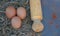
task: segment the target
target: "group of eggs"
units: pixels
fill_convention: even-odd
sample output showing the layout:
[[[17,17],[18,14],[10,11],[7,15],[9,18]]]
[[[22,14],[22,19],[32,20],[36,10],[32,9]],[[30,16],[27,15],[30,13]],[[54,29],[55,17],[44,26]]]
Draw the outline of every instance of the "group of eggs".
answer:
[[[21,28],[22,22],[23,18],[24,20],[26,16],[26,9],[23,7],[21,7],[17,8],[17,9],[12,6],[8,6],[6,9],[6,12],[5,13],[8,18],[11,19],[11,23],[12,27],[16,29]]]

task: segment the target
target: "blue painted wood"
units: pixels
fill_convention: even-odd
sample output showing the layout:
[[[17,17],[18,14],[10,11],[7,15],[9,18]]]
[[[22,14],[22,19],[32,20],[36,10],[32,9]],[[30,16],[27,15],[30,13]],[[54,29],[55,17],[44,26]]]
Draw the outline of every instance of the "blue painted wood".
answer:
[[[60,0],[41,0],[42,5],[43,17],[44,17],[42,23],[43,23],[45,27],[43,33],[42,31],[42,36],[60,36],[60,27],[58,28],[56,28],[56,24],[58,26],[60,26]],[[52,15],[52,13],[56,13],[57,17],[55,20],[53,20]],[[49,21],[53,21],[52,25],[51,23],[50,25]]]

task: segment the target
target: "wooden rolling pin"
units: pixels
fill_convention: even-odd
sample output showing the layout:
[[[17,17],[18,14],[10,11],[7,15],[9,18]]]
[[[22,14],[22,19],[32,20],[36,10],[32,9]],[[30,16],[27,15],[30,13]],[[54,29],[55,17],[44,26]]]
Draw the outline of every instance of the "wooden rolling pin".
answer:
[[[34,21],[33,25],[32,26],[33,31],[38,32],[39,32],[43,31],[44,27],[42,23],[41,22],[42,18],[43,19],[42,13],[41,2],[40,0],[30,0],[30,4],[31,16],[32,21]]]

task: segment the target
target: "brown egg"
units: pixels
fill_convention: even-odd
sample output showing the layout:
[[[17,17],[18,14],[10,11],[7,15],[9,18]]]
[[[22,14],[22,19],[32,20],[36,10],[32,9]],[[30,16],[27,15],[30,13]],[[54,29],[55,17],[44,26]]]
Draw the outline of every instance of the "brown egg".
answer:
[[[26,15],[26,9],[22,7],[19,7],[17,10],[17,17],[18,15],[21,19],[25,19]]]
[[[16,10],[13,6],[9,6],[6,8],[6,12],[5,12],[7,17],[10,18],[14,17],[16,14]]]
[[[12,27],[16,29],[20,28],[21,27],[21,23],[22,23],[20,18],[16,16],[12,18],[11,23]]]

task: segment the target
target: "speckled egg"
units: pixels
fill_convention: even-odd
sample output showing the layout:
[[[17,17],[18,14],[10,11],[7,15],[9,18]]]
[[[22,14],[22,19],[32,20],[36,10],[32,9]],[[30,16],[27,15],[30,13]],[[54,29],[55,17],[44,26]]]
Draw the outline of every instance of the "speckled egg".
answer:
[[[13,28],[17,29],[21,27],[21,23],[22,23],[20,18],[16,16],[11,19],[11,24]]]

